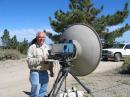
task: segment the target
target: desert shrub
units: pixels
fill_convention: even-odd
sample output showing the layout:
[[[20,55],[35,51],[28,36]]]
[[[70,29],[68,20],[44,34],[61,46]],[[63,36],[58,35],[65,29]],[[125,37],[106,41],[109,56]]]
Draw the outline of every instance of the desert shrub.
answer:
[[[129,56],[125,58],[123,65],[121,69],[121,73],[126,74],[130,74],[130,56]]]
[[[5,56],[5,55],[2,49],[0,49],[0,60],[3,60]]]
[[[130,64],[130,56],[129,56],[125,58],[124,63],[125,64]]]
[[[21,57],[20,51],[19,53],[17,50],[9,49],[2,49],[4,50],[0,49],[0,60],[4,60],[11,59],[13,60],[22,58]]]

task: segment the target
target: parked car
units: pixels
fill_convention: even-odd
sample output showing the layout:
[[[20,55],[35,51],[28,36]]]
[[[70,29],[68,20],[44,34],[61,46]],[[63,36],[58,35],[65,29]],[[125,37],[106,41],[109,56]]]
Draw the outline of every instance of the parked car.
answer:
[[[130,43],[126,43],[122,44],[118,44],[114,46],[111,48],[102,49],[102,60],[108,60],[109,58],[113,58],[114,60],[114,61],[118,62],[119,61],[125,57],[128,57],[126,56],[130,55]]]

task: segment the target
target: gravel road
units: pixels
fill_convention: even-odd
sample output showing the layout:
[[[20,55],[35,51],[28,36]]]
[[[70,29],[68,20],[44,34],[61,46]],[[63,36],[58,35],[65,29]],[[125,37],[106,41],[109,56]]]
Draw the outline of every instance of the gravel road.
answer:
[[[116,69],[121,67],[121,66],[123,62],[100,62],[100,63],[94,72],[88,75],[83,77],[79,77],[80,80],[85,83],[85,85],[89,87],[91,90],[94,97],[130,97],[130,75],[122,75],[118,74]],[[25,59],[20,59],[22,60],[16,60],[0,61],[0,97],[29,97],[28,95],[30,91],[30,84],[28,78],[29,74],[29,70],[26,62]],[[82,90],[83,90],[77,82],[69,75],[67,78],[67,88],[69,88],[73,86],[77,87],[77,89]],[[49,86],[48,91],[51,88],[54,81],[56,77],[52,77],[54,78],[50,78]],[[86,94],[87,95],[91,97],[90,95]],[[54,70],[57,71],[57,69]]]

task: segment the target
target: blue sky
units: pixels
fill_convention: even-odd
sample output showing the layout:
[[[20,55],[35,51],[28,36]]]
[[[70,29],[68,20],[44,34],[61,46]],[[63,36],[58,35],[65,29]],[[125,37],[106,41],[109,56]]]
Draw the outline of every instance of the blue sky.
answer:
[[[10,33],[10,36],[12,36],[16,35],[18,40],[21,41],[25,38],[30,41],[34,38],[37,31],[41,31],[44,29],[45,29],[52,32],[54,31],[51,28],[48,17],[50,17],[48,16],[54,17],[54,12],[59,9],[66,11],[68,10],[68,6],[69,0],[0,0],[0,37],[2,36],[4,29],[8,29]],[[124,3],[127,2],[129,3],[129,11],[130,9],[130,0],[93,0],[91,1],[95,4],[93,5],[98,8],[102,5],[104,5],[104,9],[102,13],[100,14],[112,14],[118,10],[122,10],[124,7]],[[130,31],[128,31],[124,33],[123,37],[122,37],[117,40],[121,41],[130,42]],[[128,23],[130,26],[130,14],[127,20],[126,18],[125,23],[110,27],[110,30],[113,30],[119,28],[126,23]],[[48,40],[47,38],[47,42],[50,42],[49,38]]]

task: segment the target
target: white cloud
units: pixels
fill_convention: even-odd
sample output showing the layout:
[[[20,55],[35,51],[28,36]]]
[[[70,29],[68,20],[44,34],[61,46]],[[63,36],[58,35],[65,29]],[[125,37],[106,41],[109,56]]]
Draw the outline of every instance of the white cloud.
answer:
[[[120,24],[118,25],[107,27],[109,30],[109,32],[111,32],[118,29],[119,27],[120,29],[123,25],[124,24]]]
[[[128,31],[124,33],[122,37],[117,38],[116,40],[121,42],[130,43],[130,31]]]
[[[10,37],[13,37],[15,34],[17,37],[18,42],[19,41],[23,41],[24,39],[24,38],[28,40],[29,42],[33,39],[35,38],[37,32],[39,31],[43,31],[43,29],[39,28],[40,29],[35,29],[32,28],[28,29],[8,29],[8,30],[10,33]],[[46,41],[47,44],[52,43],[52,42],[47,36]],[[44,30],[49,31],[53,33],[55,32],[50,28],[48,28]],[[0,38],[3,34],[3,33],[4,30],[0,32]]]
[[[126,31],[123,35],[123,36],[116,39],[117,41],[124,42],[129,42],[130,44],[130,31]],[[111,32],[120,28],[125,25],[123,24],[118,24],[120,25],[110,26],[112,27],[106,27],[110,30],[108,31]]]

